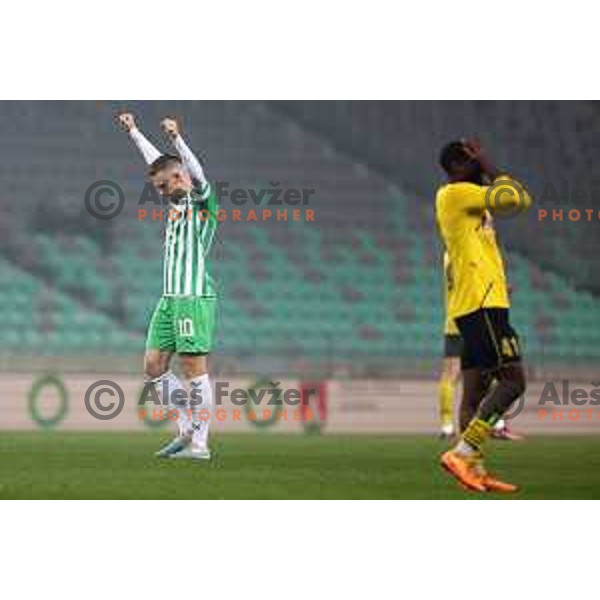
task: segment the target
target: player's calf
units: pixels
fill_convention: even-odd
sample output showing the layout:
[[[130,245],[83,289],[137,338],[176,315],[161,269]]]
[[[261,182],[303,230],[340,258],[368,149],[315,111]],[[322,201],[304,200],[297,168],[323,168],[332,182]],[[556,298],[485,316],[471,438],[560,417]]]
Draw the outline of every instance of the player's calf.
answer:
[[[207,370],[207,356],[198,354],[180,354],[180,361],[182,372],[186,380],[189,393],[189,405],[191,417],[186,433],[191,436],[191,451],[203,456],[208,452],[208,436],[213,410],[213,397],[210,379]]]
[[[526,382],[524,370],[521,362],[515,362],[501,366],[495,374],[496,383],[481,404],[479,411],[479,418],[488,423],[494,424],[526,390]]]

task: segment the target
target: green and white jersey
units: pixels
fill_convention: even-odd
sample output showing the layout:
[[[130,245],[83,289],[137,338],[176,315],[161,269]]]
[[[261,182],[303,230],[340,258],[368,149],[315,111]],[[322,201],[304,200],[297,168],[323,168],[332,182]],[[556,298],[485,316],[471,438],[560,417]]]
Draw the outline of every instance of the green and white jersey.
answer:
[[[216,212],[218,208],[216,197],[210,185],[206,184],[204,188],[196,188],[177,204],[170,203],[167,220],[164,251],[163,296],[217,296],[207,262],[207,256],[213,243],[217,223]]]

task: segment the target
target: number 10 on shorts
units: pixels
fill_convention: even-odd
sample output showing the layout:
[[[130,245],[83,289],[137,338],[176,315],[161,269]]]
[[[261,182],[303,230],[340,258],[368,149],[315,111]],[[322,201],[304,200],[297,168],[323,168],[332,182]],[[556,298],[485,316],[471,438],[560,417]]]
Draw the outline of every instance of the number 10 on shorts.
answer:
[[[194,336],[194,326],[193,322],[191,318],[182,318],[178,320],[179,335],[182,337],[190,337]]]

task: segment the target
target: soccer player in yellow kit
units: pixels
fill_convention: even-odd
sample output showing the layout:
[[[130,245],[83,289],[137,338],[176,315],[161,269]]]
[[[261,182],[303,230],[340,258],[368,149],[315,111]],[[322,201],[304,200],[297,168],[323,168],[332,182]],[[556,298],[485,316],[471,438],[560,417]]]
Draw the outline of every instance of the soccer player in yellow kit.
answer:
[[[509,300],[503,261],[494,236],[487,235],[484,225],[486,212],[521,211],[531,206],[531,198],[520,184],[495,168],[477,141],[457,141],[447,144],[442,150],[439,162],[448,175],[448,183],[438,189],[436,200],[436,218],[452,267],[453,291],[449,299],[448,317],[454,319],[463,341],[461,364],[464,389],[461,413],[467,406],[474,415],[462,433],[456,446],[442,455],[440,464],[464,486],[474,491],[515,491],[517,487],[494,478],[483,467],[482,445],[491,433],[494,425],[511,405],[525,390],[525,377],[517,335],[509,321]]]
[[[447,250],[443,255],[444,291],[444,307],[445,313],[443,355],[442,366],[438,390],[440,429],[439,437],[443,439],[450,439],[454,437],[455,429],[454,420],[454,406],[455,390],[461,375],[462,338],[454,320],[448,314],[449,299],[454,290],[452,270]],[[492,437],[501,440],[519,440],[523,437],[511,431],[504,419],[499,419],[493,428]],[[487,210],[483,216],[483,233],[486,237],[483,242],[492,245],[496,243],[493,219]],[[476,411],[477,407],[463,401],[459,418],[459,429],[461,433],[467,426]],[[468,395],[471,390],[465,389]]]

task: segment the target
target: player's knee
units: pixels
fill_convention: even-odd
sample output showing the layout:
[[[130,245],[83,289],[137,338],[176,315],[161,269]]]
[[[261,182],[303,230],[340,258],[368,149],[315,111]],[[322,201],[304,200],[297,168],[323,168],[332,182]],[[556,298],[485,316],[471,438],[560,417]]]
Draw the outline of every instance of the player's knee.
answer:
[[[526,380],[524,371],[521,365],[512,365],[504,368],[500,374],[500,381],[503,386],[510,390],[511,395],[516,399],[525,393],[526,389]]]
[[[516,386],[517,388],[517,397],[522,395],[525,393],[527,386],[526,379],[523,373],[520,376]]]
[[[161,376],[166,372],[168,365],[164,357],[158,353],[153,352],[151,353],[147,353],[144,358],[144,370],[146,377],[153,379]]]
[[[444,359],[442,369],[442,379],[451,383],[455,385],[460,375],[460,362],[448,358]]]
[[[181,371],[185,379],[191,379],[202,376],[207,373],[206,364],[206,356],[190,355],[180,355],[180,365]]]
[[[460,364],[458,361],[457,363],[452,365],[450,372],[450,378],[452,381],[455,386],[458,382],[460,378],[461,374],[461,369]]]

